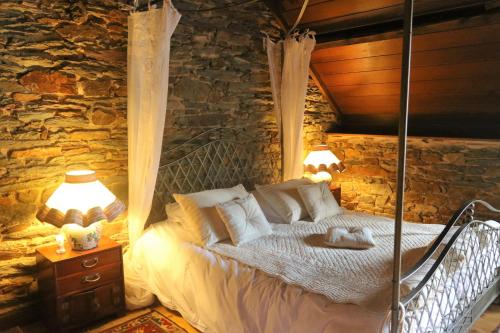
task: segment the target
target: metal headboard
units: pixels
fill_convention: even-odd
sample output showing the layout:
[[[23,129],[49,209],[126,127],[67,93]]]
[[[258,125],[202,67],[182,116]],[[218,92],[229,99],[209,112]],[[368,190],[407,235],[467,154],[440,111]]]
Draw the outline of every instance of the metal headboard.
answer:
[[[242,129],[220,128],[214,128],[200,134],[163,152],[164,160],[159,168],[150,221],[155,222],[165,218],[164,205],[173,201],[173,193],[189,193],[218,188],[230,187],[241,183],[249,190],[253,189],[256,183],[270,183],[279,179],[279,159],[274,158],[267,153],[266,143],[258,141],[249,135],[244,133]]]

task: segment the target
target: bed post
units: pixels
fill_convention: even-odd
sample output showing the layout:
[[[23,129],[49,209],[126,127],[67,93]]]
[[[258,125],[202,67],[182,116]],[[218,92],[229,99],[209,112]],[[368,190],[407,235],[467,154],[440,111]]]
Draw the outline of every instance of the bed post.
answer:
[[[398,158],[397,181],[397,191],[395,221],[394,246],[393,279],[391,317],[391,333],[398,333],[399,323],[400,282],[401,274],[401,244],[404,196],[406,157],[407,130],[409,98],[410,75],[411,55],[412,24],[413,16],[413,0],[405,0],[404,11],[404,20],[403,43],[400,96],[400,112],[398,132]]]

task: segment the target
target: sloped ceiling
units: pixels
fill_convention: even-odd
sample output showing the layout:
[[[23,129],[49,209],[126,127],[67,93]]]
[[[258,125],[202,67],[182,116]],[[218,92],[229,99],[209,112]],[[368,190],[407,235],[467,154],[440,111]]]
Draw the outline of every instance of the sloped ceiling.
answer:
[[[413,135],[482,138],[500,138],[500,15],[494,6],[484,6],[491,2],[463,1],[422,1],[415,0],[415,24],[412,55],[410,99],[409,133]],[[318,44],[312,56],[311,70],[316,76],[326,96],[339,110],[342,115],[342,125],[339,131],[353,133],[396,134],[399,112],[402,40],[401,35],[402,1],[386,0],[339,0],[331,1],[311,0],[301,22],[301,28],[310,27],[318,32]],[[303,1],[284,0],[273,5],[286,25],[292,26]]]

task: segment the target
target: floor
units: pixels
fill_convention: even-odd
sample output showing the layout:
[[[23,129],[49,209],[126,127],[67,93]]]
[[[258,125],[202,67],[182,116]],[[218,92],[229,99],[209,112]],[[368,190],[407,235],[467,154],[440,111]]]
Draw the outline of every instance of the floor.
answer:
[[[169,310],[159,305],[154,307],[129,313],[124,317],[105,323],[97,327],[81,332],[88,333],[98,333],[104,329],[117,325],[120,323],[133,319],[150,311],[154,310],[158,311],[184,329],[189,333],[200,333],[200,332],[187,323],[178,313]],[[481,317],[475,324],[469,333],[500,333],[500,305],[492,305]],[[49,333],[39,322],[31,325],[23,327],[21,330],[17,329],[17,330],[8,331],[8,333]]]

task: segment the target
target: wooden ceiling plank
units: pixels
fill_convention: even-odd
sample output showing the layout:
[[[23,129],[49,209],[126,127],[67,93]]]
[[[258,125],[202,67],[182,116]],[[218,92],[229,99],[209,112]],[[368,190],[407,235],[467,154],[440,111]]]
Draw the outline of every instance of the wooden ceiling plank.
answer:
[[[432,81],[422,81],[412,82],[410,89],[410,95],[412,96],[420,94],[433,95],[436,97],[443,95],[464,94],[477,94],[481,93],[488,94],[500,94],[500,78],[495,77],[491,78],[483,78],[479,80],[475,80],[473,85],[470,79],[460,79]],[[346,86],[339,86],[335,87],[335,92],[340,100],[344,97],[361,96],[385,96],[390,95],[399,96],[400,91],[400,87],[399,83],[383,83],[381,84],[358,85]]]
[[[305,19],[301,21],[299,28],[307,28],[317,32],[320,40],[323,42],[338,39],[342,36],[357,36],[370,35],[383,32],[402,30],[403,7],[402,3],[383,1],[369,1],[357,0],[356,2],[361,2],[370,4],[371,9],[364,11],[359,11],[353,6],[351,10],[347,10],[345,15],[338,15],[334,9],[330,9],[323,5],[314,6],[305,12]],[[481,14],[489,10],[495,9],[495,6],[486,6],[493,0],[422,0],[415,3],[415,24],[414,28],[422,24],[428,24],[434,22],[439,22]],[[283,13],[287,15],[293,16],[293,12]],[[337,3],[340,1],[331,1],[330,7],[333,3]],[[382,3],[377,6],[378,2]],[[364,8],[368,8],[366,4]]]
[[[492,104],[484,103],[478,104],[452,105],[437,105],[429,106],[421,105],[410,102],[410,114],[429,114],[445,116],[446,115],[451,120],[456,116],[467,114],[475,114],[479,116],[486,116],[484,115],[494,116],[499,114],[499,112],[484,112],[477,109],[482,108],[490,108],[495,107],[498,103]],[[397,115],[399,111],[399,103],[381,105],[372,103],[368,105],[347,107],[342,105],[344,111],[343,115],[359,115],[370,114],[379,115],[384,113]]]
[[[425,24],[415,24],[413,33],[414,38],[419,35],[442,32],[468,29],[481,26],[500,23],[500,12],[497,10],[491,10],[480,15],[476,15],[465,18],[462,17],[433,23],[426,22]],[[392,31],[381,33],[374,33],[364,36],[344,38],[338,38],[328,41],[318,42],[315,51],[326,48],[338,47],[391,39],[401,38],[402,34],[402,29],[395,29]]]
[[[399,0],[380,0],[376,1],[356,0],[339,0],[335,1],[329,1],[308,5],[300,25],[306,25],[315,22],[351,15],[354,13],[364,13],[382,8],[396,6],[400,7],[401,1]],[[298,15],[300,8],[283,13],[287,20],[291,20]]]
[[[338,0],[319,4],[308,7],[306,11],[299,27],[313,29],[322,35],[328,33],[336,32],[364,27],[385,24],[394,22],[394,26],[400,26],[402,29],[403,5],[401,1],[389,0],[368,1],[364,0]],[[463,11],[466,8],[483,6],[492,1],[478,0],[420,0],[415,3],[415,18],[424,17],[429,17],[438,13],[450,13]],[[297,15],[296,10],[283,13],[286,19],[288,19]]]
[[[438,99],[434,95],[424,94],[416,95],[412,96],[410,104],[417,109],[421,109],[437,107],[443,107],[444,110],[449,107],[472,106],[477,105],[479,109],[479,105],[496,105],[500,99],[500,94],[485,94],[474,94],[462,95],[458,94],[446,95],[442,95]],[[395,95],[388,95],[386,96],[352,96],[342,97],[338,96],[337,101],[347,110],[376,107],[381,108],[392,106],[397,106],[399,102],[399,96]],[[484,110],[476,110],[480,113]]]
[[[457,79],[477,79],[483,77],[498,77],[500,69],[496,66],[498,62],[493,60],[493,62],[462,64],[444,65],[412,68],[412,82]],[[326,86],[358,85],[363,84],[392,83],[400,83],[399,69],[392,69],[390,70],[383,70],[367,72],[352,73],[329,75],[322,75],[321,77]],[[498,55],[489,55],[498,59]]]
[[[309,69],[309,74],[322,94],[325,98],[329,104],[332,110],[336,110],[339,114],[341,109],[337,102],[331,90],[327,88],[321,77],[317,72],[313,64],[310,64]]]
[[[443,32],[432,33],[414,36],[413,41],[413,52],[439,49],[471,45],[496,42],[500,42],[500,23],[489,25]],[[401,54],[401,39],[390,39],[385,40],[352,45],[318,49],[313,52],[312,57],[312,62],[315,63],[334,61],[339,61],[369,57],[397,54]]]
[[[458,49],[452,50],[443,50],[421,53],[413,55],[415,59],[412,64],[412,68],[425,67],[448,66],[464,64],[463,68],[476,69],[479,75],[485,71],[494,71],[498,69],[500,57],[493,54],[489,55],[475,54],[471,57],[467,57],[473,51]],[[385,56],[344,61],[335,63],[331,62],[314,64],[315,68],[322,77],[343,74],[370,72],[395,69],[401,68],[401,58],[395,55]],[[497,49],[500,54],[500,47]]]

